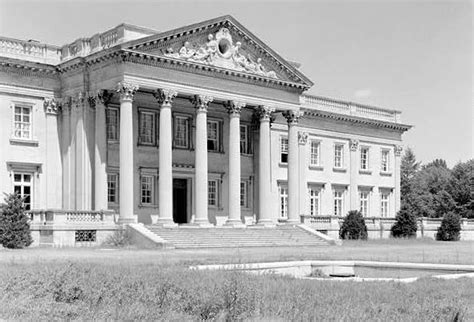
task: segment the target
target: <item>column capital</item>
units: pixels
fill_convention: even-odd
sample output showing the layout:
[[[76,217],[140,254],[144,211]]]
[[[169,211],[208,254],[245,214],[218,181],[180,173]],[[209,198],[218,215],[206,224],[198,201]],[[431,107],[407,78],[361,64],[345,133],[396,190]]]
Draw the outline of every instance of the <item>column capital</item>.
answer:
[[[350,142],[350,150],[353,151],[357,151],[359,144],[359,140],[355,139],[351,139]]]
[[[178,93],[176,90],[163,88],[164,89],[159,89],[155,90],[154,95],[158,102],[161,106],[171,106],[172,102],[177,95]]]
[[[194,95],[192,99],[191,100],[193,104],[196,108],[198,112],[207,112],[209,103],[213,101],[213,97],[212,96],[202,95]]]
[[[302,131],[298,132],[298,141],[299,145],[306,145],[306,144],[308,140],[308,136],[309,136],[307,132],[300,132]]]
[[[105,106],[108,106],[113,96],[113,92],[108,90],[102,89],[101,89],[96,92],[95,98],[97,98],[97,102]]]
[[[400,157],[403,150],[403,146],[399,145],[395,145],[394,152],[395,152],[395,156],[399,157],[399,155]]]
[[[119,82],[116,88],[116,92],[120,94],[120,101],[127,101],[125,100],[132,101],[134,96],[134,95],[139,88],[139,86],[138,85],[126,82]]]
[[[61,110],[61,102],[59,99],[53,98],[45,98],[44,102],[43,106],[44,105],[45,112],[46,114],[57,115]]]
[[[267,121],[271,121],[271,117],[273,112],[275,112],[275,108],[269,106],[265,106],[261,105],[256,109],[256,114],[260,121],[261,122]]]
[[[304,114],[305,113],[299,110],[288,110],[283,112],[283,116],[286,118],[289,125],[294,125],[298,124],[299,118],[303,116]]]
[[[246,106],[246,103],[241,101],[230,100],[225,103],[225,107],[226,107],[230,116],[240,116],[241,109]]]

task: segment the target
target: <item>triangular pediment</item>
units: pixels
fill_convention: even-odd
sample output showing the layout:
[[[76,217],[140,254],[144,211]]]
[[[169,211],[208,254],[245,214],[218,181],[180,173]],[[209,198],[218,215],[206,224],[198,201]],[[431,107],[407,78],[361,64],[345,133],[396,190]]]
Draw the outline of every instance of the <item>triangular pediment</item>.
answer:
[[[146,54],[203,66],[210,66],[231,71],[235,73],[244,73],[271,80],[296,84],[306,89],[313,85],[310,81],[289,62],[284,59],[266,45],[231,16],[225,16],[147,37],[127,44],[126,49]]]

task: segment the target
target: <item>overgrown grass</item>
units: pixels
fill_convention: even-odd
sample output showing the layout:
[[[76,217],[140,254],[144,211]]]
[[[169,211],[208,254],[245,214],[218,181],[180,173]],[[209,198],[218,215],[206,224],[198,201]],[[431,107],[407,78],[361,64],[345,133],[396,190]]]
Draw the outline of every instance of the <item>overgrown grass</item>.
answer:
[[[134,263],[115,265],[108,264],[63,262],[38,265],[11,265],[0,271],[0,319],[31,320],[72,319],[90,320],[95,319],[134,320],[138,319],[161,320],[236,320],[245,319],[268,320],[395,320],[412,321],[468,319],[474,318],[471,306],[474,295],[473,279],[462,279],[451,281],[424,279],[411,284],[385,283],[363,283],[299,280],[281,276],[258,276],[242,273],[218,271],[192,271],[180,265],[138,265]]]

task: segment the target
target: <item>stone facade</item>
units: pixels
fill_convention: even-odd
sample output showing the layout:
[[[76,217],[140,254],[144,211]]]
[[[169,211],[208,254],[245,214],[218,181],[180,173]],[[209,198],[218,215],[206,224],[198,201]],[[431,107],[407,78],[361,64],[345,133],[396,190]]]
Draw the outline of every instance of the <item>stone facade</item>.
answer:
[[[304,94],[313,84],[292,64],[281,57],[229,15],[166,32],[160,32],[123,24],[106,32],[60,47],[0,37],[0,120],[1,124],[0,191],[7,192],[15,190],[30,196],[32,210],[59,209],[72,212],[88,212],[89,219],[104,211],[115,210],[118,223],[142,223],[218,225],[242,226],[246,224],[274,225],[281,222],[299,223],[301,216],[340,216],[352,209],[362,209],[367,217],[393,217],[400,206],[400,169],[401,135],[411,127],[400,122],[401,112]]]

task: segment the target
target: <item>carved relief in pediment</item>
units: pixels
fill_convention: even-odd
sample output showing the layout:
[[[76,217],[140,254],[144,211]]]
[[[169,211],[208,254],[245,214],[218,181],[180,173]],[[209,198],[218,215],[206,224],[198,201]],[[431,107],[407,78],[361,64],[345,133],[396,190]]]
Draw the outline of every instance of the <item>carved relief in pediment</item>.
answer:
[[[165,56],[184,60],[194,62],[240,71],[252,73],[272,78],[278,79],[276,72],[265,68],[261,58],[252,59],[251,55],[245,54],[241,48],[241,42],[234,42],[231,34],[227,28],[221,28],[214,34],[207,35],[207,41],[203,41],[193,44],[189,41],[185,41],[180,48],[168,47],[164,54]]]

